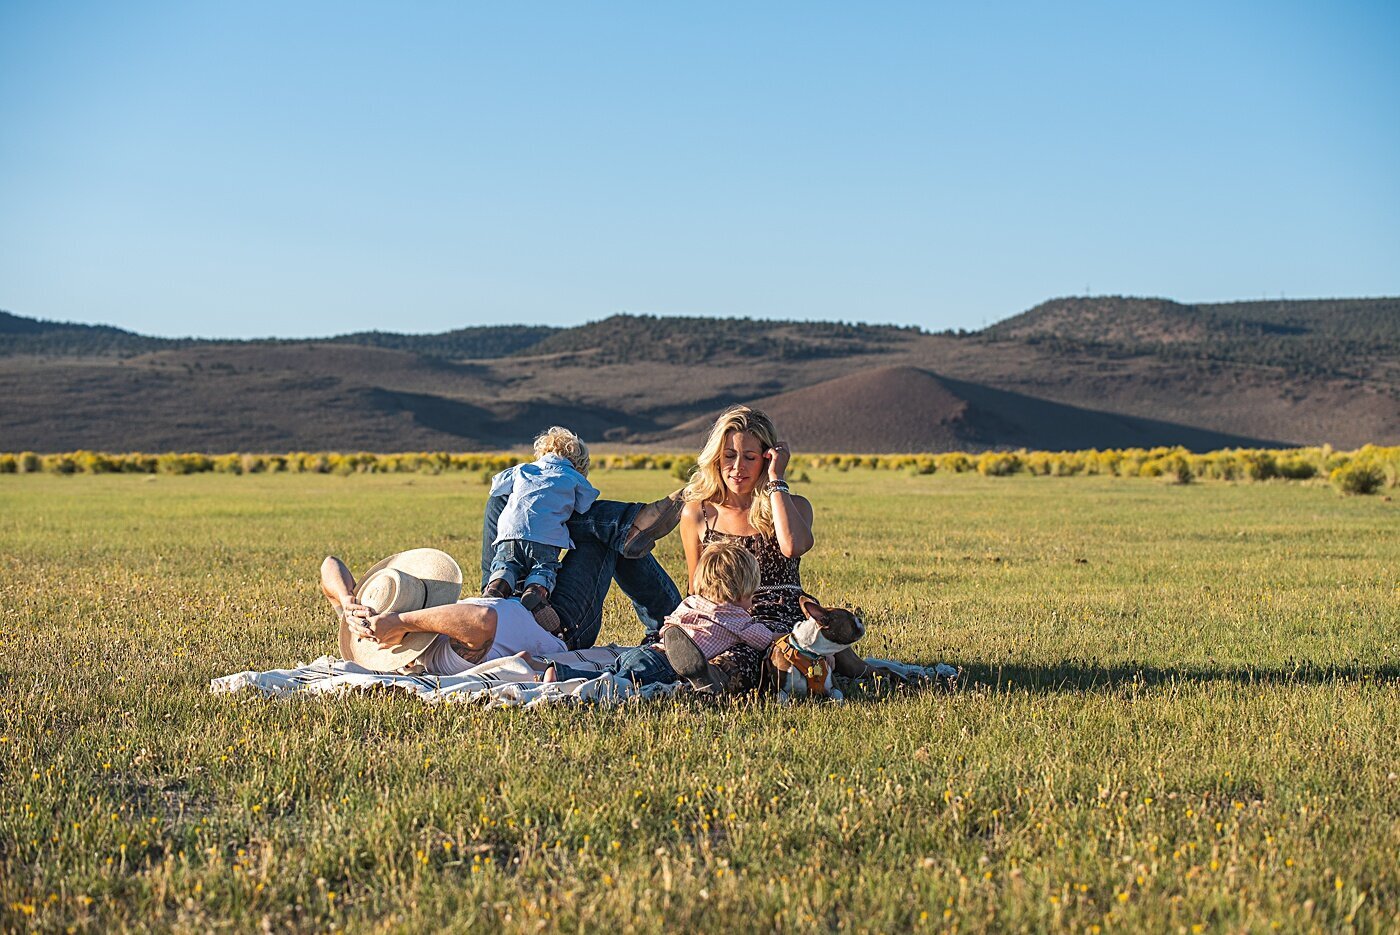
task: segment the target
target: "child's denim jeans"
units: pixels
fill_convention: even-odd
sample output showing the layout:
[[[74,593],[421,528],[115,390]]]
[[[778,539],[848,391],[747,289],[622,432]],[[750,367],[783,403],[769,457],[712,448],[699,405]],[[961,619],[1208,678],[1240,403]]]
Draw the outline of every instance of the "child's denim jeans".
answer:
[[[657,645],[635,647],[625,652],[611,665],[601,672],[625,676],[640,685],[677,682],[681,680],[667,659],[665,654]],[[590,679],[600,675],[598,671],[556,663],[556,674],[560,680],[580,678]]]
[[[553,592],[560,563],[561,548],[524,540],[504,540],[496,546],[490,574],[491,580],[504,579],[513,590],[525,588],[533,584],[540,584],[548,591]]]

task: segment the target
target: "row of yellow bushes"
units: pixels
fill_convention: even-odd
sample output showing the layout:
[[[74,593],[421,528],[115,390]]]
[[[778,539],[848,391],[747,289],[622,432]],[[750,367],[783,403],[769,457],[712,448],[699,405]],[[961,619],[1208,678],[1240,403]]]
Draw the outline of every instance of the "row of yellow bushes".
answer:
[[[991,451],[975,454],[956,452],[937,454],[864,456],[854,455],[819,455],[806,458],[813,467],[902,469],[917,473],[952,472],[976,472],[985,476],[1003,476],[1021,473],[1044,476],[1105,475],[1124,477],[1170,477],[1185,483],[1195,479],[1249,480],[1329,478],[1339,468],[1362,466],[1378,468],[1389,486],[1400,484],[1400,447],[1365,446],[1354,451],[1338,451],[1325,446],[1293,449],[1228,449],[1198,454],[1182,448],[1121,449],[1066,451]]]
[[[1384,487],[1400,487],[1400,447],[1365,446],[1354,451],[1337,451],[1326,445],[1299,449],[1230,449],[1198,454],[1176,447],[1065,451],[991,451],[975,454],[956,452],[909,455],[814,455],[803,459],[813,467],[896,469],[925,475],[940,471],[956,473],[976,472],[984,476],[1005,476],[1021,473],[1043,476],[1102,475],[1125,477],[1165,477],[1182,484],[1203,478],[1236,481],[1327,479],[1343,494],[1370,494]]]
[[[1383,487],[1400,487],[1400,447],[1367,446],[1353,451],[1335,451],[1329,446],[1280,450],[1230,449],[1198,454],[1179,448],[1085,450],[1056,452],[1028,450],[895,455],[817,454],[794,456],[793,469],[861,469],[900,470],[917,474],[976,472],[987,477],[1026,474],[1046,476],[1105,475],[1124,477],[1165,477],[1185,484],[1198,479],[1243,480],[1326,478],[1348,493],[1371,493]],[[524,455],[508,453],[367,453],[299,452],[286,454],[112,453],[78,451],[59,454],[0,454],[0,473],[143,473],[184,474],[214,472],[238,474],[272,472],[350,474],[356,473],[477,472],[489,475],[527,459]],[[605,470],[661,469],[685,479],[696,465],[694,456],[669,454],[600,454],[593,458],[594,467]]]
[[[69,453],[39,455],[33,452],[0,455],[0,473],[100,474],[105,473],[187,474],[211,472],[237,474],[270,473],[317,473],[346,475],[356,473],[441,473],[449,471],[496,472],[528,459],[515,454],[454,454],[445,452],[382,454],[367,453],[299,452],[284,454],[233,453],[217,455],[197,453],[110,453],[81,450]]]

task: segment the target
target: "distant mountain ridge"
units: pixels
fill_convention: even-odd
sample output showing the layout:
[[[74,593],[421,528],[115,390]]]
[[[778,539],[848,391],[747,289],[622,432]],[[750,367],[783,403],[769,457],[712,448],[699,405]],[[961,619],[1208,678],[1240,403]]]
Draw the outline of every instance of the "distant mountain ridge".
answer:
[[[132,354],[202,345],[341,344],[399,350],[431,357],[486,360],[514,356],[587,356],[594,364],[648,361],[678,363],[726,357],[797,360],[880,352],[924,331],[912,326],[620,314],[578,326],[498,325],[474,326],[433,334],[409,334],[375,331],[306,339],[154,338],[111,326],[42,321],[0,311],[0,353],[73,355]],[[1121,353],[1227,360],[1298,368],[1306,372],[1354,373],[1356,363],[1400,352],[1400,298],[1257,301],[1188,305],[1165,299],[1110,296],[1054,299],[977,332],[958,334],[964,338],[1101,349]]]
[[[995,337],[1024,337],[1037,334],[1108,343],[1145,343],[1155,340],[1176,341],[1187,336],[1202,338],[1206,332],[1245,335],[1277,334],[1282,335],[1318,334],[1336,338],[1379,339],[1392,343],[1400,340],[1400,298],[1269,300],[1187,305],[1167,299],[1107,296],[1053,299],[990,326],[982,333]]]
[[[434,334],[415,335],[373,331],[348,334],[320,340],[325,342],[401,350],[434,357],[490,359],[504,357],[526,351],[563,329],[551,326],[475,326]]]
[[[149,337],[114,327],[41,321],[0,311],[0,354],[128,354],[198,345],[343,344],[399,350],[434,357],[489,359],[520,355],[588,355],[595,362],[663,361],[674,362],[733,355],[787,359],[833,356],[863,351],[920,330],[914,327],[756,319],[725,319],[622,314],[574,327],[515,325],[474,326],[435,334],[407,334],[373,331],[310,339],[226,339]]]
[[[145,336],[112,326],[67,323],[27,318],[0,310],[0,354],[37,353],[84,355],[135,353],[163,348],[186,346],[197,343],[198,339],[168,339]]]
[[[840,356],[855,353],[876,351],[905,335],[922,333],[920,329],[875,325],[769,320],[617,315],[601,321],[555,332],[528,349],[529,354],[588,354],[595,363],[625,363],[641,361],[684,363],[731,357],[790,360]]]
[[[474,326],[428,336],[367,332],[317,339],[218,340],[153,338],[109,326],[46,322],[0,312],[0,450],[124,449],[279,450],[354,448],[377,451],[417,449],[479,450],[520,445],[550,421],[573,426],[594,442],[623,446],[689,446],[718,409],[737,401],[768,406],[801,444],[837,450],[893,451],[913,448],[1100,447],[1161,443],[1192,447],[1264,443],[1400,443],[1400,298],[1186,304],[1158,298],[1084,297],[1051,300],[976,333],[934,332],[888,325],[619,315],[576,327]]]
[[[1285,367],[1303,373],[1362,376],[1368,363],[1400,354],[1400,298],[1253,301],[1186,305],[1169,300],[1114,297],[1054,299],[991,326],[980,333],[986,338],[1098,348],[1137,355],[1153,354],[1171,359],[1186,357]]]

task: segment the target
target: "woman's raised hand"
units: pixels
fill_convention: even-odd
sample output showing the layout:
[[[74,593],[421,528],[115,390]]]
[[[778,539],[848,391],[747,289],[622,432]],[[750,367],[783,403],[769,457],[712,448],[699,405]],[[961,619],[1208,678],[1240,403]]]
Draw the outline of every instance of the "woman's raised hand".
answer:
[[[774,446],[764,453],[764,457],[768,460],[768,480],[773,481],[784,480],[786,470],[791,454],[786,442],[780,440]]]

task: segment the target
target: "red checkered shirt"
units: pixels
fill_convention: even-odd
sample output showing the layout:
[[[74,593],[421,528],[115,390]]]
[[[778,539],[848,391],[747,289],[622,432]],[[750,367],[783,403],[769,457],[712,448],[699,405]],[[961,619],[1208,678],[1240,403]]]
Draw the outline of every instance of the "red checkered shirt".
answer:
[[[685,598],[675,611],[665,618],[665,623],[679,627],[690,636],[706,659],[712,659],[742,643],[761,649],[767,648],[777,634],[758,621],[747,611],[731,603],[716,603],[695,594]]]

